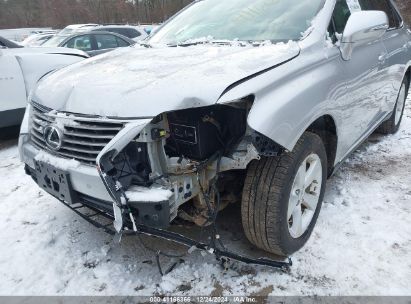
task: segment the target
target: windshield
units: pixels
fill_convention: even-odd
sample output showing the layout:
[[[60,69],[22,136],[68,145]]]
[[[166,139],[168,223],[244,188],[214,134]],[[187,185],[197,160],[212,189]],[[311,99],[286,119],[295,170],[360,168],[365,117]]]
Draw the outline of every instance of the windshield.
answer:
[[[184,10],[162,28],[156,32],[150,40],[151,43],[178,44],[192,40],[201,39],[213,40],[268,41],[279,42],[293,40],[299,40],[310,26],[313,19],[324,5],[325,0],[256,0],[252,1],[246,0],[202,0],[195,3]]]
[[[64,41],[68,36],[64,36],[59,35],[52,37],[52,38],[41,45],[44,47],[56,47],[60,45],[60,43]]]

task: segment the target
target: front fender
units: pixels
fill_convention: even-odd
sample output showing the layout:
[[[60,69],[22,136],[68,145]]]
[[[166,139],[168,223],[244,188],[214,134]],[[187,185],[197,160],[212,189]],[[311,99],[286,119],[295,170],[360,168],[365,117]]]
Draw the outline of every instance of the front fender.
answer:
[[[343,109],[339,106],[337,100],[345,93],[345,84],[343,80],[341,67],[338,63],[340,56],[338,48],[329,48],[324,51],[314,50],[304,52],[297,58],[273,70],[252,79],[230,91],[220,99],[219,103],[226,103],[230,100],[237,100],[245,96],[254,95],[255,100],[248,117],[248,123],[251,128],[263,134],[291,152],[299,139],[312,123],[322,116],[327,115],[333,117],[337,126],[341,123],[340,119]]]

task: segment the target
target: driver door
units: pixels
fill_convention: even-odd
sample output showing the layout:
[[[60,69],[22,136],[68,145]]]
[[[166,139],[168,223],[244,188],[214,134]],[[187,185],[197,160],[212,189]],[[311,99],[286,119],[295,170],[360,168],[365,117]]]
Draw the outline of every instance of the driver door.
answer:
[[[340,129],[343,143],[342,151],[346,151],[347,154],[367,137],[379,124],[383,118],[384,114],[382,110],[383,100],[382,89],[385,85],[387,81],[384,72],[384,59],[387,52],[381,39],[367,44],[356,46],[353,52],[350,60],[342,60],[341,63],[343,69],[346,86],[346,93],[339,98],[338,102],[343,110],[343,128]],[[335,36],[341,37],[349,18],[353,12],[359,9],[358,4],[361,5],[361,0],[337,0],[332,22]]]

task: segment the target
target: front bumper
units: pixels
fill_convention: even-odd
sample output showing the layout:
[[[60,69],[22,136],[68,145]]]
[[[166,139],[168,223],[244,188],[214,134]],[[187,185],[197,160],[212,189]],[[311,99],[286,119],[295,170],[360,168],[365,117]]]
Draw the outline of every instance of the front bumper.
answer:
[[[81,164],[74,169],[68,167],[67,172],[70,176],[72,186],[74,191],[97,199],[102,201],[111,202],[108,204],[112,205],[112,200],[97,171],[96,167]],[[21,135],[19,142],[21,159],[31,170],[35,171],[35,158],[41,151],[34,146],[33,146],[28,139],[28,135]]]
[[[113,216],[113,200],[110,195],[99,174],[97,168],[88,165],[80,164],[74,168],[66,168],[65,171],[70,179],[70,189],[73,194],[74,204],[79,203],[104,212]],[[136,221],[139,224],[160,228],[167,228],[171,222],[170,200],[164,200],[162,201],[142,202],[134,201],[130,201],[129,204]],[[40,150],[30,143],[28,134],[21,134],[19,141],[19,148],[21,160],[25,163],[25,170],[27,174],[31,176],[36,183],[38,184],[36,166],[35,164],[37,155],[45,152]],[[62,199],[51,192],[53,191],[47,191],[52,195],[60,200]],[[146,189],[146,193],[150,194],[150,189]]]

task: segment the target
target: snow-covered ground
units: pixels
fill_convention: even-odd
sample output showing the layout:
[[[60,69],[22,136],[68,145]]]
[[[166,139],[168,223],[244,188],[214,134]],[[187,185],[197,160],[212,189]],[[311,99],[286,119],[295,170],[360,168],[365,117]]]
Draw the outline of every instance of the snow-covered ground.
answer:
[[[0,142],[0,295],[147,295],[262,295],[411,295],[411,98],[406,111],[402,128],[397,135],[385,137],[375,135],[356,152],[329,182],[324,206],[312,237],[307,246],[293,257],[294,265],[288,274],[261,267],[254,267],[236,264],[228,272],[224,272],[211,256],[202,256],[196,252],[184,258],[184,262],[163,278],[159,275],[153,255],[142,246],[138,238],[126,238],[119,246],[113,246],[111,237],[92,226],[38,188],[25,173],[17,155],[16,140]],[[244,243],[246,250],[251,251],[245,240],[233,233],[226,232],[230,237],[229,244]],[[172,246],[162,241],[145,239],[150,246],[164,249]]]

